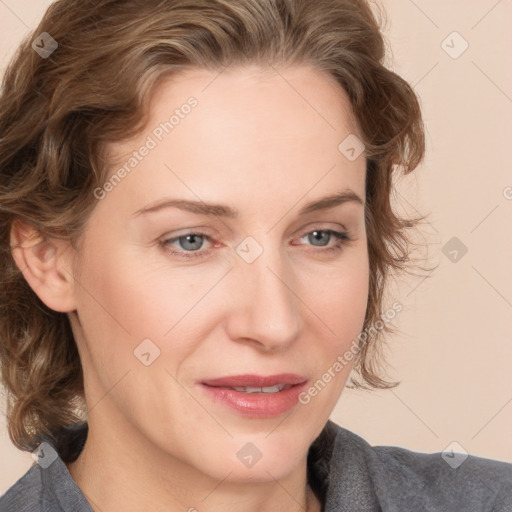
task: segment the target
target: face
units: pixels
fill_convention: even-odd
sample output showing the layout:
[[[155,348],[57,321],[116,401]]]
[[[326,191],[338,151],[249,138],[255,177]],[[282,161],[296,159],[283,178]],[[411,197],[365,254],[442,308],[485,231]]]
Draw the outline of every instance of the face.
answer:
[[[287,475],[305,459],[309,446],[322,430],[346,382],[352,364],[334,364],[348,350],[362,328],[367,304],[369,274],[364,216],[365,162],[363,155],[350,160],[337,148],[348,135],[359,133],[346,94],[328,76],[307,67],[289,68],[281,74],[248,66],[217,73],[196,69],[160,82],[153,95],[149,122],[142,134],[131,140],[108,145],[108,155],[117,161],[108,176],[117,173],[96,195],[101,198],[87,224],[75,263],[76,283],[74,292],[77,316],[71,318],[84,369],[90,428],[113,433],[158,460],[176,461],[217,479],[263,481]]]

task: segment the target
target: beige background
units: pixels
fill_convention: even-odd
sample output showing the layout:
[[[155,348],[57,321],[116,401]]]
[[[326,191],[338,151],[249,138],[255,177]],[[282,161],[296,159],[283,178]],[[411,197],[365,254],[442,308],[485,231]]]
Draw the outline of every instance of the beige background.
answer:
[[[389,342],[390,377],[401,380],[401,385],[392,391],[368,392],[346,389],[333,415],[334,420],[359,434],[373,444],[389,444],[427,452],[441,452],[454,441],[471,454],[499,459],[512,462],[512,320],[512,172],[512,68],[510,64],[512,44],[512,0],[451,0],[381,0],[389,15],[385,32],[392,49],[394,69],[411,82],[421,97],[427,130],[428,148],[426,162],[410,176],[399,182],[396,207],[404,212],[431,212],[430,223],[424,227],[425,240],[429,243],[430,263],[440,263],[429,279],[406,279],[393,289],[388,304],[398,299],[405,307],[394,323],[402,331]],[[35,27],[50,2],[46,0],[0,0],[0,66],[2,70],[22,37]],[[0,422],[0,494],[16,481],[31,465],[31,455],[17,451],[8,440],[3,416]],[[441,250],[452,237],[457,237],[469,251],[454,264]],[[455,60],[442,47],[453,54],[463,48],[461,36],[470,46]]]

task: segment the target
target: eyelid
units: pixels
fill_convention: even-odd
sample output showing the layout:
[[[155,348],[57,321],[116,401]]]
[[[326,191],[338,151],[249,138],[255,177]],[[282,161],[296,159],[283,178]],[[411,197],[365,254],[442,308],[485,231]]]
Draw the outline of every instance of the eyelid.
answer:
[[[314,231],[334,231],[343,232],[349,234],[350,230],[345,227],[345,225],[338,223],[322,223],[321,221],[318,223],[310,223],[306,228],[302,228],[298,233],[294,234],[292,239],[299,238]],[[210,228],[201,226],[196,226],[198,227],[186,228],[172,233],[172,235],[166,234],[161,237],[161,240],[166,241],[172,240],[192,234],[205,236],[211,240],[217,235],[209,233],[215,231]],[[328,224],[335,225],[335,227],[326,226]]]
[[[167,252],[177,257],[185,260],[189,259],[198,258],[197,259],[208,256],[214,246],[218,245],[212,236],[202,230],[202,228],[191,228],[186,231],[176,234],[171,237],[165,237],[159,242]],[[345,246],[350,244],[355,240],[347,229],[343,226],[336,229],[320,225],[316,225],[302,230],[300,235],[294,237],[294,239],[301,239],[310,234],[317,231],[328,233],[334,238],[335,243],[327,246],[318,246],[310,252],[322,254],[327,254],[331,252],[340,251]],[[180,249],[169,249],[170,245],[179,239],[189,235],[196,235],[209,241],[212,246],[206,250],[202,248],[196,251],[187,251]]]

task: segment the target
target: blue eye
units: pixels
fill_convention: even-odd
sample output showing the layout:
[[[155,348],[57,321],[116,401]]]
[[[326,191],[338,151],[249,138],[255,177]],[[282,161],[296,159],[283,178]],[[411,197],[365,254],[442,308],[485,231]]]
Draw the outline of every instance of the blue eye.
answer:
[[[316,230],[308,233],[301,238],[308,237],[308,241],[318,241],[322,242],[325,241],[325,243],[322,243],[316,247],[327,246],[333,235],[338,241],[342,240],[345,241],[349,240],[347,233],[338,232],[331,230]]]
[[[191,233],[179,237],[173,240],[176,241],[180,241],[181,247],[187,251],[192,251],[201,249],[202,245],[203,245],[203,241],[200,237],[206,237],[206,235],[199,233]]]
[[[200,257],[206,254],[207,251],[198,251],[202,248],[204,239],[211,240],[209,236],[204,233],[196,232],[192,232],[165,240],[162,243],[166,251],[170,252],[173,255],[178,257],[189,258]],[[175,243],[179,242],[178,250],[171,249],[170,247],[176,247]]]
[[[212,241],[207,234],[199,232],[191,232],[160,242],[167,252],[179,258],[197,258],[205,256],[212,251],[208,250],[201,250],[205,240]],[[314,252],[325,253],[332,253],[340,251],[346,245],[353,240],[348,233],[335,231],[330,229],[322,230],[319,229],[308,232],[299,239],[301,240],[307,237],[309,242],[321,242],[314,247],[327,247]],[[334,239],[334,245],[328,245]],[[176,248],[179,250],[171,249],[170,247]]]

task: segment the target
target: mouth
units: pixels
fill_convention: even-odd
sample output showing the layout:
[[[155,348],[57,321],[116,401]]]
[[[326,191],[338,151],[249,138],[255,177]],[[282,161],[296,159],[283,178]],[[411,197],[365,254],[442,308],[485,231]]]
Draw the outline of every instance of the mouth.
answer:
[[[249,386],[245,387],[227,387],[223,389],[232,389],[236,391],[247,393],[276,393],[290,388],[292,386],[290,385],[279,384],[274,386],[260,387],[253,387]]]
[[[198,383],[202,389],[215,403],[228,408],[231,412],[235,412],[243,416],[258,418],[265,418],[277,416],[289,410],[297,404],[299,395],[307,384],[307,378],[296,374],[281,374],[269,376],[249,375],[242,375],[204,380]]]

